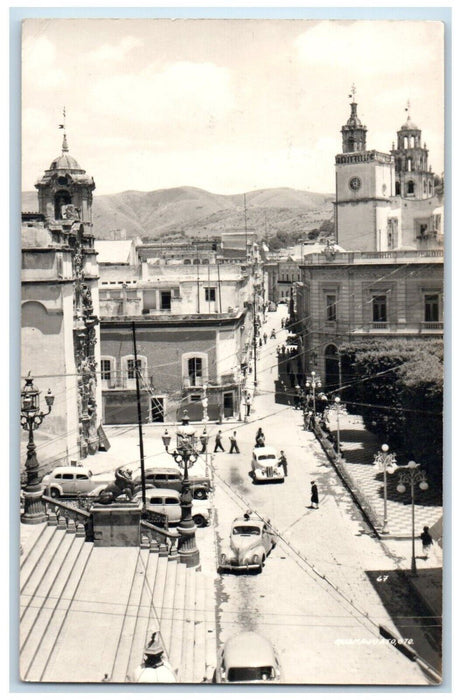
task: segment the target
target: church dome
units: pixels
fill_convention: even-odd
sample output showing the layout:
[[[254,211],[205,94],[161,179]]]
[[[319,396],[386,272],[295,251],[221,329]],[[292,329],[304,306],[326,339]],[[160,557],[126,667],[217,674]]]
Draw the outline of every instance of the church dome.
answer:
[[[401,130],[418,130],[419,132],[419,127],[408,117],[406,123],[401,126]]]
[[[53,160],[48,170],[77,170],[81,171],[82,169],[74,157],[67,153],[63,153]]]

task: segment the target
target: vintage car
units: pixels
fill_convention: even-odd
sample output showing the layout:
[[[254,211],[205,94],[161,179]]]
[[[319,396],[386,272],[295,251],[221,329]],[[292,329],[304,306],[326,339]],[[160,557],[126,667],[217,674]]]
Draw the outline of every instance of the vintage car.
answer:
[[[182,488],[182,483],[183,475],[181,469],[175,466],[169,467],[146,467],[145,471],[146,487],[155,487],[173,489],[180,492]],[[207,498],[208,494],[212,489],[210,477],[189,473],[189,480],[191,484],[191,488],[194,499],[203,500]],[[138,491],[141,489],[141,475],[140,470],[138,467],[133,473],[132,477]]]
[[[230,551],[221,553],[220,564],[220,571],[226,570],[255,571],[261,572],[267,556],[274,547],[276,542],[276,538],[268,519],[263,519],[256,514],[247,512],[241,517],[236,518],[233,522],[230,538]]]
[[[175,525],[179,523],[181,519],[181,515],[180,494],[176,491],[171,489],[151,488],[146,490],[146,511],[168,517],[168,525]],[[195,523],[199,527],[205,527],[209,522],[211,518],[211,508],[206,504],[201,501],[192,500],[192,517]],[[140,491],[135,494],[135,498],[138,502],[142,500],[142,492]]]
[[[42,479],[42,484],[45,489],[45,494],[49,494],[53,498],[65,496],[73,497],[84,495],[98,496],[108,485],[108,481],[107,477],[103,478],[93,475],[91,470],[80,465],[64,467],[56,468]]]
[[[252,478],[255,483],[262,481],[284,481],[284,472],[283,467],[279,465],[275,449],[269,446],[264,447],[255,447],[252,454],[251,471]]]
[[[216,683],[281,683],[281,667],[272,645],[268,640],[257,633],[248,631],[233,636],[222,646],[218,653],[217,666],[214,679]]]

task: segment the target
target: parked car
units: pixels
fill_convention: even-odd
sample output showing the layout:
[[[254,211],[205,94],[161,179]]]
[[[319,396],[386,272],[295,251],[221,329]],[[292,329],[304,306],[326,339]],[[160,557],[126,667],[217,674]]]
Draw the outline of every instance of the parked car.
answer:
[[[269,446],[254,448],[252,455],[251,470],[251,474],[255,483],[261,481],[284,481],[284,473],[283,466],[279,465],[275,449]]]
[[[107,478],[103,478],[93,475],[91,470],[82,466],[57,467],[42,479],[42,484],[52,498],[67,496],[91,495],[98,496],[103,489],[107,486],[109,482]]]
[[[145,468],[146,487],[155,487],[173,489],[180,492],[182,488],[182,483],[183,475],[180,467],[149,467]],[[189,474],[189,480],[191,484],[191,488],[194,499],[203,500],[207,498],[208,494],[212,489],[211,480],[208,476],[193,475]],[[136,469],[133,474],[133,481],[136,483],[135,492],[141,489],[141,476],[140,469]]]
[[[276,537],[270,525],[270,519],[263,519],[255,513],[247,513],[233,520],[230,538],[230,550],[221,554],[220,565],[220,571],[227,570],[241,570],[248,571],[253,570],[261,572],[267,556],[276,544]]]
[[[244,632],[231,637],[221,648],[218,653],[217,666],[215,673],[215,683],[281,683],[281,669],[279,661],[271,643],[265,638],[255,632]]]
[[[150,488],[146,490],[146,505],[147,511],[156,514],[167,516],[169,525],[174,525],[179,523],[181,519],[180,493],[172,489],[154,488]],[[207,525],[211,518],[211,508],[206,504],[199,500],[192,500],[192,517],[195,523],[199,527],[203,527]],[[138,502],[142,500],[142,492],[140,491],[135,494],[135,498]]]

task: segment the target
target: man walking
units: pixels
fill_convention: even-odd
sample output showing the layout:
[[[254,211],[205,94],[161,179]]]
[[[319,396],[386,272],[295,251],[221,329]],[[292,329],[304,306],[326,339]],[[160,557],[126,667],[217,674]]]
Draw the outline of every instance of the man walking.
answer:
[[[236,453],[240,453],[240,451],[237,443],[237,439],[236,435],[238,434],[234,430],[232,436],[230,436],[230,448],[229,452],[230,454],[234,452],[235,451]]]
[[[309,506],[313,509],[318,509],[319,505],[319,502],[318,489],[316,484],[315,481],[311,481],[311,506]]]
[[[216,453],[219,447],[223,453],[225,450],[222,444],[222,432],[223,431],[219,430],[215,437],[215,443],[214,452]]]
[[[282,466],[284,471],[284,477],[288,477],[287,468],[287,460],[285,454],[283,450],[281,450],[280,455],[280,457],[278,461],[279,466]]]
[[[201,453],[205,453],[206,451],[208,441],[208,437],[207,432],[205,427],[202,434],[200,436],[200,441],[202,446]]]
[[[431,535],[429,531],[429,527],[424,525],[423,530],[424,531],[420,534],[420,538],[422,542],[423,558],[427,560],[431,550],[433,544],[433,540]]]

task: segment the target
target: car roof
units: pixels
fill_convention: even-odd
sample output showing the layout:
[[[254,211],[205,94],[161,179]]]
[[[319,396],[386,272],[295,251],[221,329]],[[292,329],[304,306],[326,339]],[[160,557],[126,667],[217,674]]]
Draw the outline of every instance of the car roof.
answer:
[[[233,522],[233,526],[240,525],[258,525],[258,524],[262,526],[264,524],[262,520],[258,517],[253,516],[248,519],[241,517],[236,518]]]
[[[224,646],[224,655],[227,667],[251,667],[276,666],[276,661],[274,651],[270,642],[265,638],[255,632],[248,631],[236,635],[227,640]]]
[[[167,497],[171,496],[178,497],[179,495],[178,491],[173,489],[159,488],[150,488],[146,490],[146,496],[162,496]],[[138,494],[142,496],[141,490]]]
[[[255,447],[253,452],[257,455],[272,452],[276,455],[276,449],[270,446],[266,446],[264,447]]]

